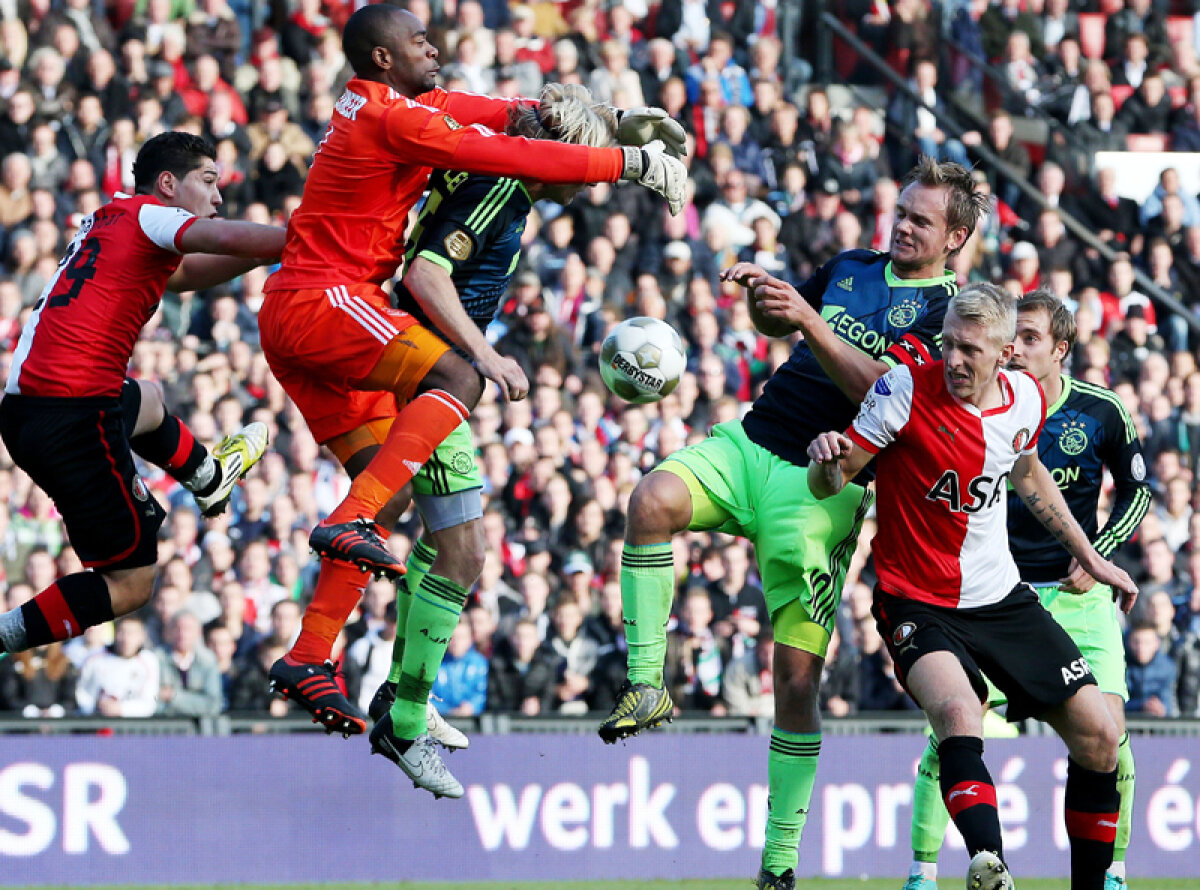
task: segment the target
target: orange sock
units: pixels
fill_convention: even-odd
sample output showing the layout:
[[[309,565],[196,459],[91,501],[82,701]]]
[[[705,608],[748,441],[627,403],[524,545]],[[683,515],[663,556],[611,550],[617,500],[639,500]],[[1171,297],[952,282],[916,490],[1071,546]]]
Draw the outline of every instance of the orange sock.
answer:
[[[438,445],[468,417],[469,410],[452,395],[441,390],[431,390],[420,395],[400,411],[379,451],[364,470],[356,477],[345,500],[330,514],[325,523],[330,525],[353,521],[361,516],[374,519],[382,508],[415,474],[430,457]]]
[[[301,630],[295,643],[284,659],[292,664],[320,664],[330,657],[333,643],[361,598],[370,577],[354,564],[326,559],[322,562],[312,601],[303,615]]]

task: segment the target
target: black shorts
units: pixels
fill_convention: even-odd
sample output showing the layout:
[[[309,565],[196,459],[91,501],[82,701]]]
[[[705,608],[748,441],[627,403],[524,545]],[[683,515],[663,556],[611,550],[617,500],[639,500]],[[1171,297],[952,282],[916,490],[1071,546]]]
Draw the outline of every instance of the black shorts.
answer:
[[[947,651],[957,656],[982,703],[987,698],[987,687],[983,673],[1008,697],[1007,717],[1012,722],[1036,716],[1070,698],[1083,686],[1096,684],[1091,670],[1075,643],[1044,607],[1032,587],[1021,582],[1000,602],[982,607],[959,610],[890,595],[876,587],[872,610],[879,630],[891,654],[901,683],[920,657],[934,651]]]
[[[104,570],[133,568],[155,564],[157,556],[157,533],[167,515],[136,472],[128,439],[137,416],[129,417],[119,399],[93,398],[45,398],[7,394],[0,403],[0,435],[15,463],[54,500],[65,524],[70,543],[85,566]]]

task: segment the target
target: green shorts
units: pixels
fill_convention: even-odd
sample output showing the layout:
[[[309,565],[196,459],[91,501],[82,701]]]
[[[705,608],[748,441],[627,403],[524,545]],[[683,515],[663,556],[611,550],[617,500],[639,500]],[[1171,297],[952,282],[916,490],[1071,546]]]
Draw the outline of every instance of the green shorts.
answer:
[[[1097,583],[1090,591],[1081,595],[1069,593],[1056,586],[1036,586],[1041,603],[1068,633],[1086,659],[1102,692],[1117,695],[1127,701],[1129,696],[1126,681],[1126,665],[1124,645],[1117,614],[1117,606],[1112,597],[1112,588]],[[1004,695],[989,683],[990,702],[994,707],[1004,702]]]
[[[835,496],[819,501],[809,492],[806,469],[775,455],[748,439],[739,420],[717,425],[707,440],[674,453],[656,469],[677,473],[693,490],[693,519],[688,529],[721,532],[747,538],[753,543],[767,606],[774,622],[789,603],[799,602],[810,620],[824,629],[823,643],[798,646],[822,656],[834,623],[845,577],[864,518],[873,500],[867,489],[852,483]],[[682,473],[672,466],[676,463],[686,468]]]
[[[475,445],[471,428],[468,422],[464,421],[441,443],[413,480],[414,494],[444,496],[483,486],[483,476],[475,458]]]

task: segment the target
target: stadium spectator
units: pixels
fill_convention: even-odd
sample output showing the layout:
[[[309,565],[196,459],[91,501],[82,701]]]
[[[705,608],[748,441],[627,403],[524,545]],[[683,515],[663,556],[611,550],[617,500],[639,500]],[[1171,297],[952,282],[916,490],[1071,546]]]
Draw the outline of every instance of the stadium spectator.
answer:
[[[87,715],[95,714],[107,717],[147,717],[155,713],[160,686],[159,662],[153,651],[148,648],[144,625],[137,616],[127,615],[116,623],[115,640],[111,648],[94,654],[83,663],[76,691],[76,699],[80,713]]]
[[[432,689],[434,705],[440,713],[447,716],[472,716],[484,712],[487,701],[488,679],[488,660],[474,648],[470,623],[464,618],[460,618],[453,631]]]
[[[158,713],[170,716],[191,716],[196,717],[215,716],[221,712],[223,701],[221,673],[216,657],[204,646],[201,621],[191,612],[182,608],[172,616],[167,627],[166,645],[158,650],[159,668]]]
[[[1177,713],[1175,686],[1177,681],[1176,666],[1167,652],[1163,650],[1161,640],[1152,623],[1134,624],[1127,635],[1128,666],[1127,671],[1127,682],[1129,689],[1129,698],[1126,704],[1127,712],[1150,717],[1174,717]]]

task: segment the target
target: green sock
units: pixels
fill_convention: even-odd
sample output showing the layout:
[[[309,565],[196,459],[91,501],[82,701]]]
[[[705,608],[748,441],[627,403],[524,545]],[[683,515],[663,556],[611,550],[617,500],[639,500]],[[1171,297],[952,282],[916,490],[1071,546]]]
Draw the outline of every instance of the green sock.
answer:
[[[418,540],[411,550],[406,565],[406,575],[396,584],[397,632],[393,645],[392,663],[388,675],[388,682],[398,683],[401,674],[406,634],[407,620],[412,599],[411,591],[418,588],[421,581],[431,569],[437,552],[434,548]]]
[[[1113,858],[1115,862],[1124,862],[1130,839],[1135,780],[1135,766],[1128,731],[1121,738],[1118,750],[1118,790],[1120,794],[1120,804],[1117,830]]]
[[[777,728],[772,732],[768,765],[769,791],[769,809],[765,832],[765,843],[762,856],[762,867],[779,876],[789,868],[795,869],[798,861],[798,848],[810,805],[821,741],[821,733],[792,733]]]
[[[395,734],[398,738],[413,739],[426,731],[426,708],[430,691],[445,653],[448,641],[456,626],[468,593],[465,588],[441,576],[427,573],[413,595],[407,623],[402,669],[397,688],[397,695],[390,712]]]
[[[630,682],[648,684],[661,688],[663,684],[663,671],[667,644],[666,629],[675,592],[675,580],[672,545],[668,542],[643,545],[625,544],[622,556],[621,583],[625,633],[628,646],[628,675]]]
[[[943,843],[949,819],[949,815],[942,798],[939,781],[940,765],[936,739],[931,736],[920,760],[914,785],[911,825],[911,842],[914,861],[936,863],[940,849]]]

